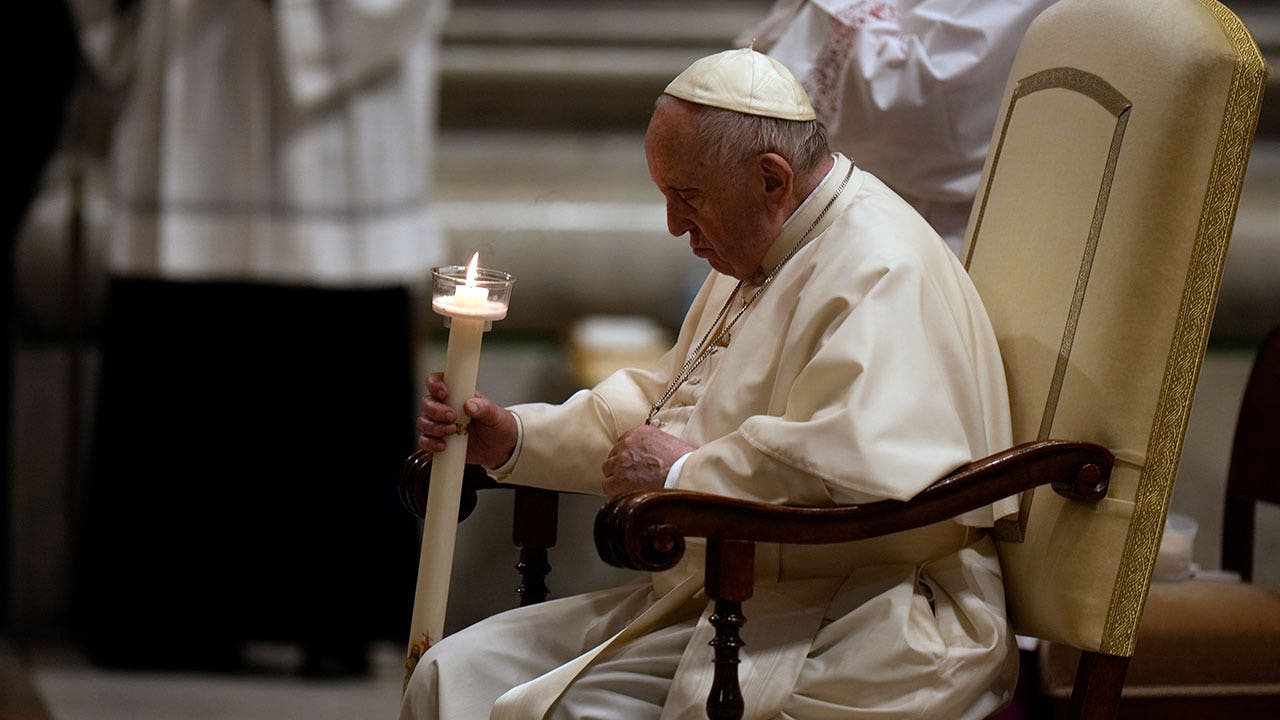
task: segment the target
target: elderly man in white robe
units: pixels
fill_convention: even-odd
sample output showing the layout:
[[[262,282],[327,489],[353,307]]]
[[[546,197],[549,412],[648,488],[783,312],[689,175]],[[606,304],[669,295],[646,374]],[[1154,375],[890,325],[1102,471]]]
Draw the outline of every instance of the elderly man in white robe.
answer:
[[[657,103],[644,143],[651,176],[666,198],[669,230],[712,266],[671,351],[652,368],[624,370],[559,405],[498,406],[477,393],[463,404],[470,419],[468,461],[485,465],[499,481],[608,495],[665,486],[775,503],[829,505],[910,498],[945,472],[1010,445],[1008,402],[1000,357],[987,317],[962,267],[921,217],[881,182],[829,148],[800,82],[779,62],[745,48],[702,58],[674,80]],[[1005,614],[999,562],[985,528],[1015,507],[1007,500],[950,521],[878,539],[840,545],[759,547],[754,597],[747,602],[741,677],[747,718],[982,718],[1008,701],[1016,678],[1016,652]],[[424,654],[407,684],[401,718],[701,718],[712,667],[707,599],[701,592],[703,547],[691,543],[678,567],[624,586],[506,612],[446,638]],[[445,403],[449,391],[438,373],[429,377],[418,424],[422,449],[438,452],[457,419]]]

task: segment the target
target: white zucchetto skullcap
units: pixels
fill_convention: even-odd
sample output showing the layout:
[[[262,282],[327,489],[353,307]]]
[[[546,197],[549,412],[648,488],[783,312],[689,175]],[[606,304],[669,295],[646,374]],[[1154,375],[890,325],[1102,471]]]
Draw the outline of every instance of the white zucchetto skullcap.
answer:
[[[695,61],[666,87],[665,93],[695,103],[739,112],[752,115],[797,121],[809,121],[817,118],[808,97],[799,80],[780,62],[749,47],[717,53]]]

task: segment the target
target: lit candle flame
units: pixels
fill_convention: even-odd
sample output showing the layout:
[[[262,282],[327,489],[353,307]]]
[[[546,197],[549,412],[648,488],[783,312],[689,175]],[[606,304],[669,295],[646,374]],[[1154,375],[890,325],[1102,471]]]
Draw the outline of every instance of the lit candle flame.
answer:
[[[466,270],[465,281],[467,287],[475,287],[477,280],[478,251],[473,256],[468,265]]]

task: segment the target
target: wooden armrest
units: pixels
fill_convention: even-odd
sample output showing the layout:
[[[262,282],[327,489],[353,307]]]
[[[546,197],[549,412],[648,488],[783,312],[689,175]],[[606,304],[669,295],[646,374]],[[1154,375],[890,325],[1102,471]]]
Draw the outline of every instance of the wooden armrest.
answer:
[[[1104,447],[1088,443],[1049,440],[1023,444],[959,468],[922,491],[910,501],[887,500],[862,505],[820,508],[783,506],[728,498],[711,494],[674,490],[647,490],[621,496],[606,504],[597,515],[594,536],[601,559],[615,566],[653,572],[673,568],[684,552],[684,537],[702,537],[710,540],[815,544],[854,541],[916,528],[951,518],[1037,486],[1051,484],[1060,495],[1079,501],[1096,501],[1106,495],[1114,455]]]
[[[425,517],[431,462],[431,454],[420,450],[415,452],[402,463],[398,484],[398,490],[402,505],[410,513],[420,518]],[[494,481],[483,467],[476,465],[466,465],[464,471],[458,522],[464,521],[476,507],[478,490],[508,487]]]

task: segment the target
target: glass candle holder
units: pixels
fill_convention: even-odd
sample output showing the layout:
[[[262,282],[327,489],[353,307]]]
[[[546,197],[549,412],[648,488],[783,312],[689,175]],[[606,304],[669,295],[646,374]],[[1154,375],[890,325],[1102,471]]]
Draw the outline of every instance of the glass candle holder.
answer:
[[[512,275],[500,271],[483,268],[470,269],[466,266],[453,265],[434,268],[432,272],[432,307],[435,312],[446,317],[446,326],[449,318],[468,318],[491,322],[505,317],[509,306],[511,289],[514,279]]]

